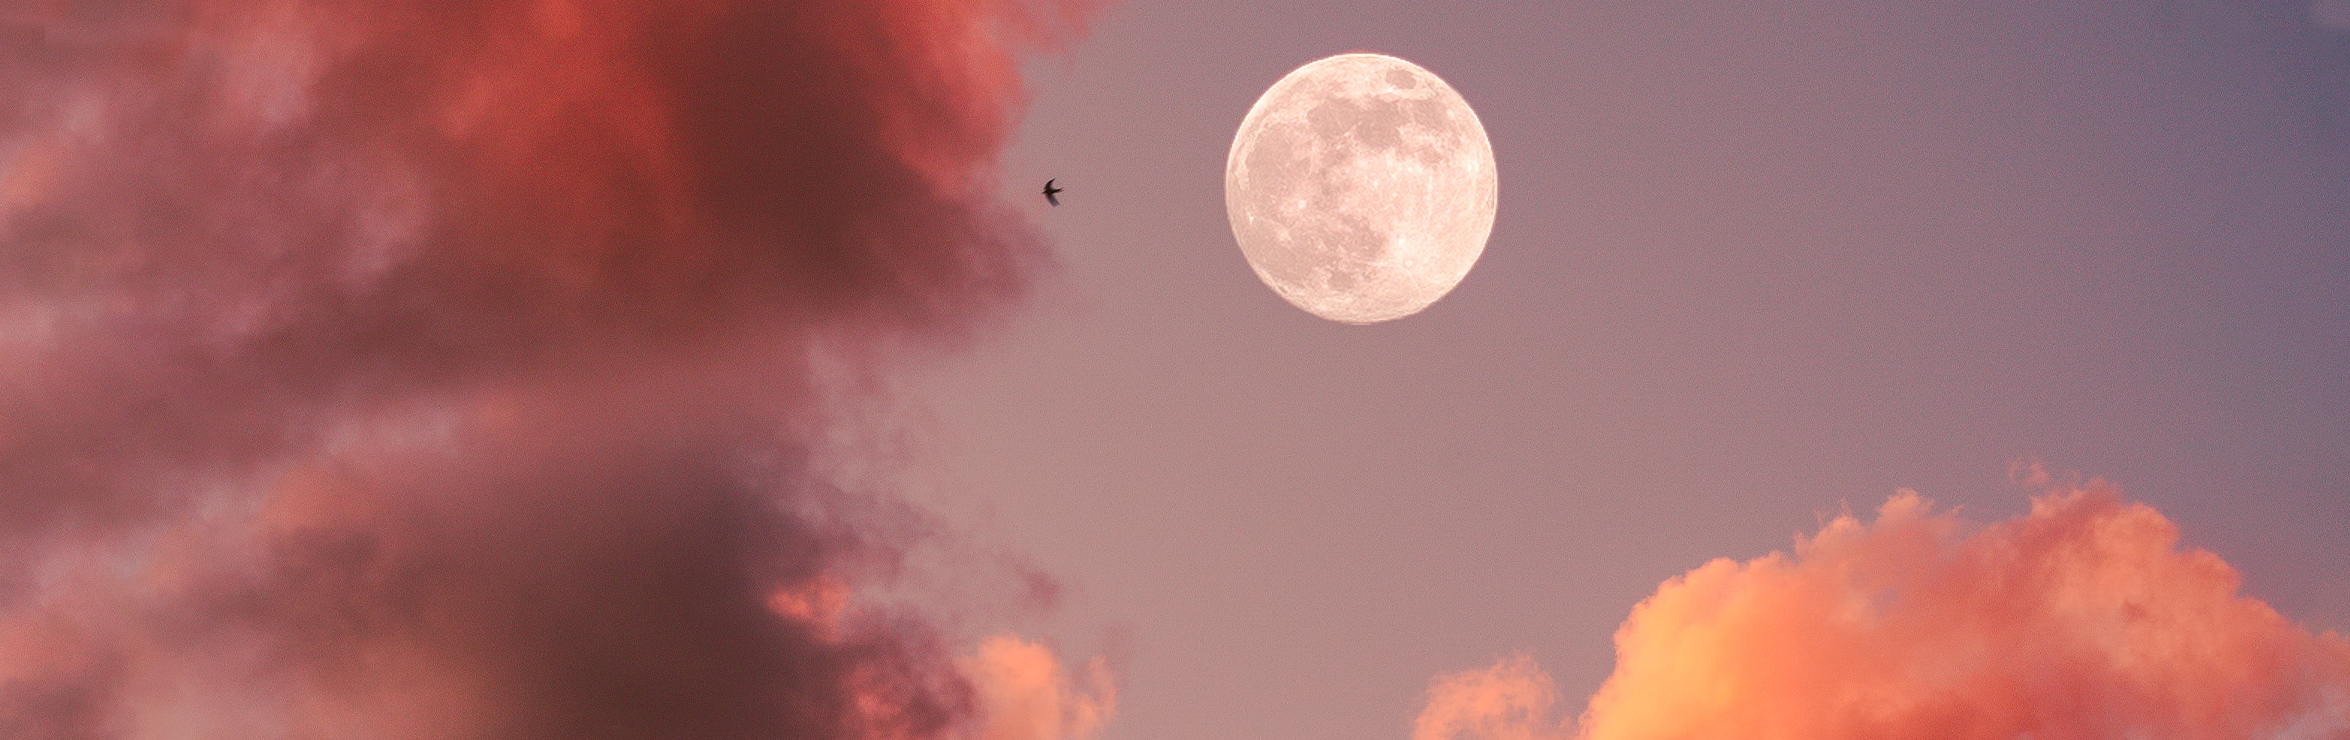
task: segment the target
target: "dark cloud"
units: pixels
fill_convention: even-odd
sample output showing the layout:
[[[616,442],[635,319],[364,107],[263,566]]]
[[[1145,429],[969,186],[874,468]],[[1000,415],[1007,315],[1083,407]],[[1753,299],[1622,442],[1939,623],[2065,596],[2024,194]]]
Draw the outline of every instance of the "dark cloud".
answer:
[[[949,731],[972,712],[972,690],[919,616],[877,608],[827,616],[775,608],[775,595],[889,576],[919,514],[823,476],[832,430],[859,423],[851,402],[897,354],[953,341],[1017,294],[1040,253],[1034,237],[984,186],[1020,99],[1015,55],[1065,38],[1084,6],[979,0],[189,0],[146,2],[42,0],[0,11],[0,737],[923,738]]]

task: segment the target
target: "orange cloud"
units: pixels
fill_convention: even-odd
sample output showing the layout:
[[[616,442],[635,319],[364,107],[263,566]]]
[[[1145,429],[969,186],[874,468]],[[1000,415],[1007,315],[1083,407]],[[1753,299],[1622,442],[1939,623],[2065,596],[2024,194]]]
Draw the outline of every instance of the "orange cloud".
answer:
[[[1009,636],[991,637],[960,662],[965,675],[978,692],[981,724],[975,740],[1089,740],[1114,716],[1117,695],[1112,677],[1103,658],[1088,662],[1081,677],[1068,675],[1050,648]]]
[[[1891,497],[1871,524],[1843,515],[1793,549],[1745,562],[1718,559],[1667,583],[1634,610],[1617,635],[1618,666],[1572,729],[1549,718],[1548,678],[1524,658],[1437,680],[1414,740],[1541,738],[1547,732],[1593,740],[1716,738],[1835,740],[1841,738],[2350,738],[2350,642],[2335,633],[2313,634],[2240,591],[2237,573],[2212,552],[2180,548],[2176,526],[2149,506],[2128,502],[2109,484],[2093,482],[2036,498],[2031,514],[1987,528],[1973,527],[1909,491]]]
[[[1443,675],[1432,682],[1426,706],[1415,723],[1412,740],[1556,740],[1565,734],[1554,717],[1558,696],[1553,680],[1529,656],[1520,655],[1502,660],[1491,668]]]

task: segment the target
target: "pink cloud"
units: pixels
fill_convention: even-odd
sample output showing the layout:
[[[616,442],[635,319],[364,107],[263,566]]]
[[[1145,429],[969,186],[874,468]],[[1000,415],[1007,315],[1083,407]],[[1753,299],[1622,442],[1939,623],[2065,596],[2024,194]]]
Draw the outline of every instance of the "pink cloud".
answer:
[[[1667,582],[1635,609],[1616,636],[1618,665],[1577,723],[1561,722],[1552,712],[1547,678],[1523,659],[1438,680],[1415,740],[1573,736],[1595,740],[1667,738],[2321,738],[2350,736],[2350,642],[2333,633],[2313,634],[2239,591],[2236,572],[2210,552],[2179,547],[2176,527],[2150,507],[2125,501],[2111,485],[2093,482],[2039,497],[2029,516],[1977,528],[1907,492],[1889,499],[1873,522],[1840,516],[1793,550],[1743,562],[1720,559]],[[1426,736],[1429,727],[1457,729]]]
[[[977,730],[980,700],[948,637],[907,609],[843,607],[858,586],[887,580],[922,530],[919,511],[822,475],[825,460],[857,455],[827,432],[860,424],[855,398],[908,349],[950,344],[1017,297],[1043,249],[984,185],[1021,102],[1017,55],[1061,43],[1090,15],[1085,3],[996,0],[172,0],[150,3],[42,3],[0,11],[0,736],[57,738],[346,737],[411,738],[927,738]]]

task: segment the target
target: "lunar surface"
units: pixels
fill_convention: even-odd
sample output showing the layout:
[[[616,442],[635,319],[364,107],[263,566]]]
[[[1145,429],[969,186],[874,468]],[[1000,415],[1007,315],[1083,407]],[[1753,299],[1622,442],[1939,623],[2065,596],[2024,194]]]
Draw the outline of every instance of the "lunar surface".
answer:
[[[1231,227],[1244,255],[1260,279],[1290,303],[1323,318],[1357,325],[1381,322],[1415,314],[1453,290],[1480,257],[1494,222],[1497,200],[1496,167],[1490,143],[1476,114],[1453,88],[1429,71],[1395,57],[1358,53],[1330,57],[1307,64],[1279,80],[1258,100],[1242,122],[1230,152],[1226,172],[1226,205]]]

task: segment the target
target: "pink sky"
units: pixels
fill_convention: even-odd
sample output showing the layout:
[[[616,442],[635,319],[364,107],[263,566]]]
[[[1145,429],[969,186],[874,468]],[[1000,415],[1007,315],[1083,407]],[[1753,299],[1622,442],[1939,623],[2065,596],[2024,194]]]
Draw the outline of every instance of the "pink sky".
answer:
[[[2246,592],[2316,630],[2350,625],[2350,327],[2350,34],[2313,23],[2307,3],[2146,2],[2019,7],[1946,2],[1126,3],[1112,8],[1070,58],[1029,65],[1038,93],[1005,167],[1008,193],[1058,176],[1064,207],[1032,205],[1064,263],[1026,318],[935,375],[939,488],[967,502],[968,519],[1068,583],[1052,632],[1070,648],[1107,644],[1127,655],[1117,740],[1404,738],[1432,677],[1527,651],[1555,678],[1570,717],[1616,667],[1612,635],[1658,584],[1721,556],[1744,560],[1786,549],[1842,511],[1868,512],[1911,487],[1984,526],[2025,514],[2033,489],[2008,482],[2016,459],[2111,480],[2241,571]],[[1322,323],[1286,305],[1252,277],[1223,224],[1221,173],[1234,128],[1263,88],[1304,61],[1353,49],[1395,54],[1432,69],[1463,93],[1489,128],[1500,167],[1500,217],[1483,261],[1452,295],[1413,319],[1367,328]]]
[[[791,738],[798,740],[1524,740],[1696,736],[2344,736],[2350,608],[2350,112],[2350,34],[2335,3],[2159,0],[2029,9],[1954,2],[1125,3],[995,0],[39,0],[0,7],[0,737]],[[1402,56],[1439,73],[1479,111],[1500,163],[1500,216],[1483,261],[1450,297],[1408,320],[1357,328],[1308,317],[1256,282],[1227,231],[1220,182],[1232,130],[1263,88],[1307,60],[1358,49]],[[1047,177],[1068,189],[1055,209],[1033,194]]]

